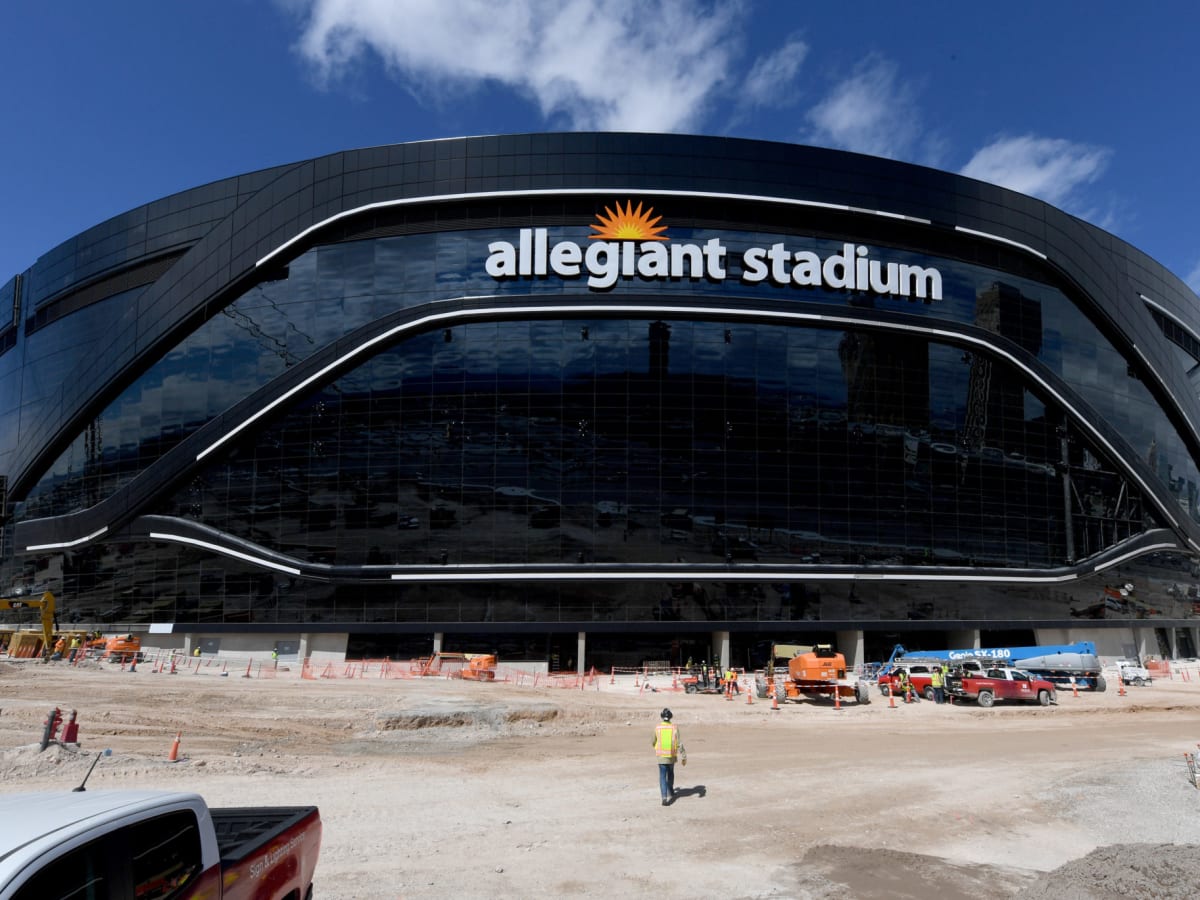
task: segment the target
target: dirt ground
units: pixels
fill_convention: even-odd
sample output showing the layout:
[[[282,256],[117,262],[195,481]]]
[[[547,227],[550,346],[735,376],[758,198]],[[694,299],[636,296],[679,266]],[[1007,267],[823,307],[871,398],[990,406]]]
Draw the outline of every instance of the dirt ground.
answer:
[[[271,678],[245,677],[236,662],[169,674],[144,664],[132,673],[110,665],[0,661],[0,792],[74,788],[103,747],[88,788],[148,787],[199,792],[212,805],[318,805],[325,825],[315,895],[323,900],[442,897],[540,898],[566,896],[684,898],[1022,898],[1026,900],[1193,897],[1200,877],[1200,792],[1189,783],[1184,755],[1200,742],[1200,681],[1156,681],[1152,686],[1073,697],[1068,689],[1052,707],[890,705],[873,690],[870,705],[784,704],[682,694],[667,675],[636,686],[632,676],[602,677],[583,689],[443,679],[301,678],[295,669]],[[689,761],[675,770],[679,799],[664,809],[659,801],[651,732],[663,705],[673,708]],[[51,707],[78,710],[81,748],[38,748],[44,718]],[[182,761],[167,761],[175,733],[182,732]]]

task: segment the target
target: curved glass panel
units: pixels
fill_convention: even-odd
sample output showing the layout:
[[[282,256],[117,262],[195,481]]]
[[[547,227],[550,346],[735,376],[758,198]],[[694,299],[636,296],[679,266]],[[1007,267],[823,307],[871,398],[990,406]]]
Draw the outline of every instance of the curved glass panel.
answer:
[[[939,269],[944,299],[929,302],[820,288],[742,282],[739,261],[746,249],[783,243],[789,248],[805,248],[825,258],[845,252],[845,242],[765,233],[670,228],[672,242],[702,246],[717,237],[727,249],[727,277],[719,283],[702,278],[652,279],[640,277],[619,278],[609,293],[590,292],[585,278],[525,277],[497,280],[484,270],[490,243],[517,240],[518,229],[485,228],[476,230],[378,238],[313,248],[288,264],[287,278],[258,285],[196,331],[121,395],[39,482],[16,512],[21,519],[59,515],[86,507],[111,494],[196,428],[329,341],[394,310],[463,295],[554,294],[602,297],[628,292],[828,305],[832,311],[850,307],[977,326],[1008,339],[1074,387],[1099,416],[1115,426],[1192,519],[1200,522],[1200,473],[1175,429],[1137,374],[1137,366],[1124,358],[1070,299],[1050,286],[973,265],[875,246],[867,247],[870,256],[901,264]],[[547,228],[547,242],[572,241],[585,246],[591,233],[587,226]]]
[[[741,562],[969,566],[1042,568],[1066,565],[1144,530],[1142,498],[1085,439],[1066,428],[1063,412],[1040,399],[1003,365],[945,344],[878,332],[678,320],[555,320],[473,324],[420,335],[380,353],[232,448],[228,460],[205,469],[162,513],[189,518],[303,560],[347,566],[482,563],[737,563]]]

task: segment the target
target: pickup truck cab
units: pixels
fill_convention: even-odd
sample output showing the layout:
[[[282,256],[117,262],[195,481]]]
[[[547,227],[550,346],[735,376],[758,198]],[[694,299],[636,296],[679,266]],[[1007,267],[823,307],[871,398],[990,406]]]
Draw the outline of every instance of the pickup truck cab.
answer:
[[[200,897],[227,900],[303,900],[312,896],[312,878],[319,851],[322,825],[316,807],[282,807],[210,809],[199,795],[158,791],[117,790],[32,793],[0,795],[0,900],[47,900],[97,898],[105,900],[159,900]]]
[[[952,671],[948,683],[948,690],[956,698],[975,701],[982,707],[989,708],[998,700],[1012,700],[1038,703],[1044,707],[1056,701],[1056,690],[1054,684],[1021,669],[994,667],[977,672],[969,669],[957,669]]]

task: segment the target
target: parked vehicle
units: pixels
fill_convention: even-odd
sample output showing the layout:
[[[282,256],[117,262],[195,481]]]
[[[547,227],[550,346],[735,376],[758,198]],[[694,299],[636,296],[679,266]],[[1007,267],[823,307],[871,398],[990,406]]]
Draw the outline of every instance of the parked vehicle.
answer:
[[[981,707],[990,708],[998,700],[1012,700],[1038,703],[1043,706],[1056,702],[1056,691],[1053,683],[1024,670],[1012,668],[990,667],[981,672],[958,667],[952,669],[948,681],[947,690],[955,699],[976,701]]]
[[[312,897],[312,877],[319,853],[322,827],[316,806],[210,809],[197,794],[138,790],[86,791],[81,787],[71,791],[13,794],[0,797],[0,900],[40,900],[51,897],[101,897],[113,900],[145,900],[197,898],[232,900],[276,900]]]
[[[1142,686],[1152,683],[1153,679],[1149,670],[1139,664],[1136,660],[1118,659],[1116,664],[1122,683],[1128,685]]]
[[[901,671],[907,672],[911,685],[918,696],[928,700],[934,700],[934,693],[931,681],[931,677],[934,670],[941,667],[942,663],[937,660],[928,660],[920,661],[916,657],[898,660],[885,667],[877,676],[877,683],[881,693],[886,697],[893,693],[900,696],[899,679]]]
[[[1082,641],[1071,644],[1037,646],[951,649],[934,651],[924,650],[909,654],[902,645],[896,645],[887,664],[903,662],[910,659],[938,659],[954,664],[973,659],[989,664],[997,664],[1017,667],[1031,672],[1061,687],[1076,686],[1080,689],[1102,692],[1107,688],[1094,642]]]

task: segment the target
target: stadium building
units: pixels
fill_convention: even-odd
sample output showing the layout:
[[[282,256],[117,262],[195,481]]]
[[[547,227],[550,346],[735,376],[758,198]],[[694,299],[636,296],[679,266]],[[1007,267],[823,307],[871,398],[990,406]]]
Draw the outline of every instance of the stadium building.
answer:
[[[1103,654],[1195,655],[1200,606],[1200,301],[1175,275],[1112,235],[1027,196],[940,171],[840,151],[697,136],[573,133],[450,139],[350,151],[231,178],[149,203],[59,245],[0,289],[12,318],[0,333],[0,480],[3,540],[0,580],[10,591],[52,589],[70,623],[156,634],[159,645],[403,657],[441,650],[486,650],[566,668],[709,659],[756,666],[770,641],[833,642],[853,661],[882,658],[895,642],[925,648],[1096,640]]]

